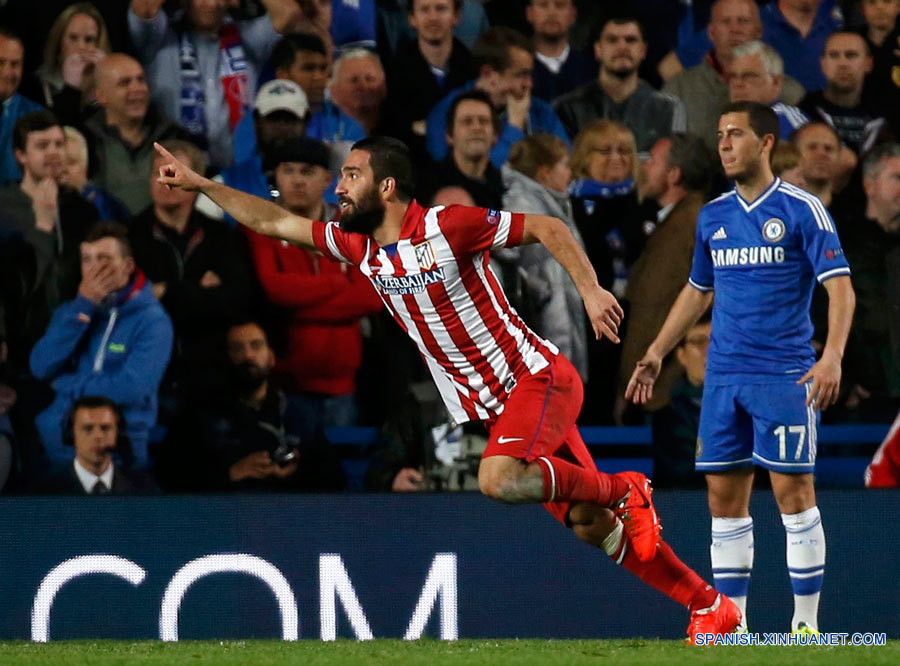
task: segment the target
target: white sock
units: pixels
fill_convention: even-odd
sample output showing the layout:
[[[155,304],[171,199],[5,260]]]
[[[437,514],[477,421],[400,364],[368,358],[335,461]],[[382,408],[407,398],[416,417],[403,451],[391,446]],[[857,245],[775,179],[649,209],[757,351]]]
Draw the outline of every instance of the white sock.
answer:
[[[801,622],[818,630],[818,603],[823,580],[826,554],[826,544],[819,509],[813,507],[797,514],[781,514],[787,540],[787,563],[794,595],[794,613],[791,624],[792,630],[796,630]]]
[[[601,548],[619,565],[624,558],[625,550],[627,543],[624,539],[624,526],[620,519],[616,518],[616,526],[608,536],[602,541]]]
[[[746,627],[747,621],[746,606],[754,552],[753,517],[735,518],[713,517],[711,531],[712,537],[710,551],[714,582],[717,591],[726,595],[740,608],[743,617],[741,626]]]

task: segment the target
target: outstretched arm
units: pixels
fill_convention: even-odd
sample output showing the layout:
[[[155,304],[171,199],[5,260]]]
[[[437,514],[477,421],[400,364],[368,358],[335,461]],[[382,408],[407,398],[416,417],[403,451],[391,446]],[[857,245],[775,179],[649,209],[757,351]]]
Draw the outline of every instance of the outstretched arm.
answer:
[[[604,336],[616,343],[620,341],[617,335],[624,313],[614,296],[599,285],[596,274],[584,250],[564,223],[557,218],[541,215],[526,214],[522,244],[540,242],[563,267],[571,277],[582,298],[597,340]]]
[[[646,404],[652,397],[654,383],[658,377],[663,359],[687,333],[709,306],[713,298],[713,291],[701,291],[688,284],[682,290],[671,309],[661,329],[643,357],[638,363],[626,389],[625,398],[633,401],[637,404]]]
[[[239,191],[201,176],[179,161],[158,143],[153,143],[157,152],[166,159],[167,163],[160,168],[158,182],[169,187],[175,187],[189,191],[200,191],[208,197],[240,223],[261,234],[288,241],[315,250],[312,231],[313,221],[290,213],[276,204]]]

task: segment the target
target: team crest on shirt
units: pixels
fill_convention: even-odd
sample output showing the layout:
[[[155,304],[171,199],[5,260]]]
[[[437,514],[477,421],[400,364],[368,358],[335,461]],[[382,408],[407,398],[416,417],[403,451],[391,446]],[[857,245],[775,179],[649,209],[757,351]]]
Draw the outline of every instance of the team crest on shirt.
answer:
[[[786,229],[785,223],[781,220],[777,218],[771,218],[764,223],[762,231],[763,238],[770,243],[776,243],[783,239],[785,235]]]
[[[430,270],[434,268],[436,263],[435,255],[431,244],[428,240],[415,246],[414,247],[416,259],[419,266],[422,270]]]
[[[498,224],[500,220],[500,211],[493,209],[488,209],[487,213],[486,218],[487,223],[494,225]]]

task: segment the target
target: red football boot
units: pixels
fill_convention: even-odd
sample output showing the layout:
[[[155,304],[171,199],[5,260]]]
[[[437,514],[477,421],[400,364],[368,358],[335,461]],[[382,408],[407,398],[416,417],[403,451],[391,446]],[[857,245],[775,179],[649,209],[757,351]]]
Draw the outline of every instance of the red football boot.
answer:
[[[628,471],[615,474],[629,484],[629,492],[615,504],[613,508],[615,515],[621,519],[635,553],[640,561],[645,562],[652,560],[655,556],[659,545],[661,526],[651,496],[652,490],[649,481],[646,476],[638,472]]]
[[[689,626],[687,630],[689,644],[697,645],[696,637],[701,634],[721,635],[733,633],[740,624],[742,617],[740,609],[725,595],[719,594],[712,606],[692,612]],[[704,642],[709,645],[709,640]]]

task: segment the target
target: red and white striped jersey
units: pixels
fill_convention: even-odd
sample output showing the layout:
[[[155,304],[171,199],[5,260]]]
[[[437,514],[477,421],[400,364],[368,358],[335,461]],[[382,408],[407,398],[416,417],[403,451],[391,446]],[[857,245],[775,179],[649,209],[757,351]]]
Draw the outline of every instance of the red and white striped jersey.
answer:
[[[388,309],[418,347],[455,422],[491,419],[503,411],[505,399],[525,373],[535,374],[546,367],[559,349],[529,329],[508,302],[499,281],[489,266],[489,250],[520,245],[524,230],[524,215],[465,206],[425,208],[412,201],[403,221],[398,243],[382,247],[370,236],[342,231],[337,222],[314,222],[313,233],[314,243],[325,256],[357,266],[369,278]]]

